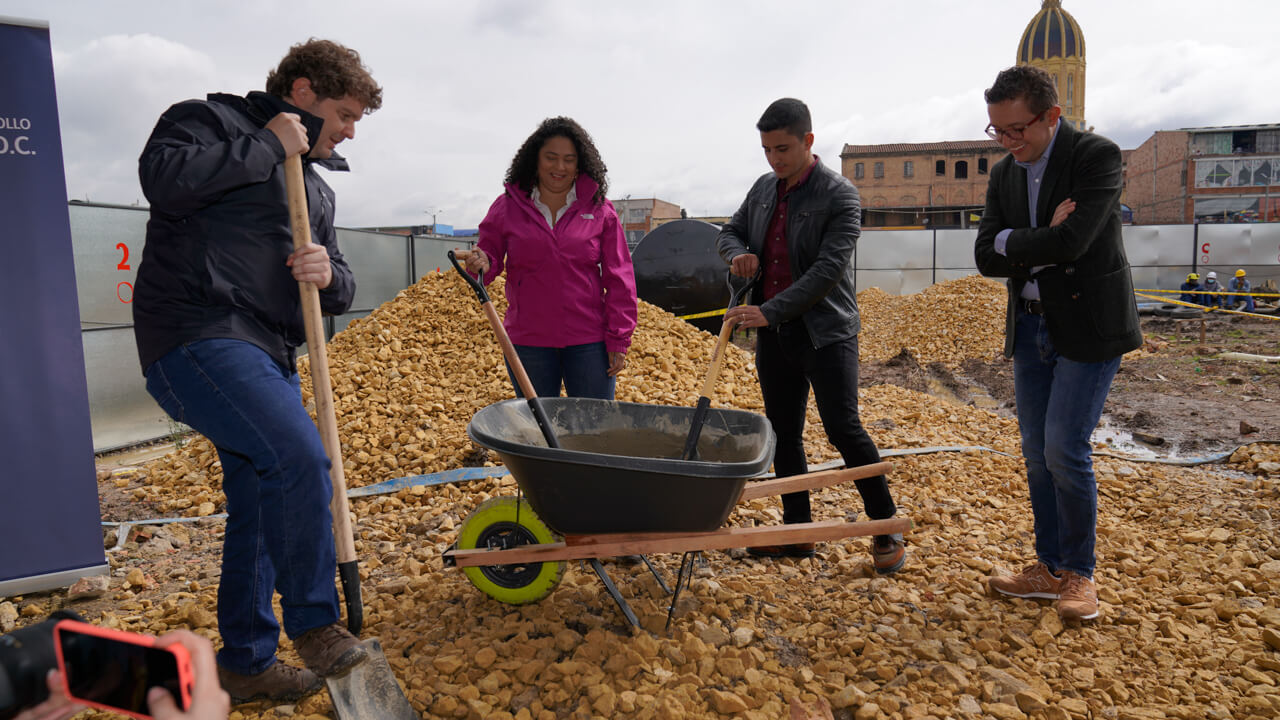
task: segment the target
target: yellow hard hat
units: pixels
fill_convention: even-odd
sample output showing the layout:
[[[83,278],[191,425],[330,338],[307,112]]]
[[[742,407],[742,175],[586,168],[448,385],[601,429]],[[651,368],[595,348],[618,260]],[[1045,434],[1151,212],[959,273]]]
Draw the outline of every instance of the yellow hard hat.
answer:
[[[1247,274],[1246,273],[1244,269],[1237,269],[1235,272],[1235,277],[1243,277]]]
[[[1193,272],[1187,275],[1186,280],[1191,281],[1198,280],[1199,276],[1197,273]]]

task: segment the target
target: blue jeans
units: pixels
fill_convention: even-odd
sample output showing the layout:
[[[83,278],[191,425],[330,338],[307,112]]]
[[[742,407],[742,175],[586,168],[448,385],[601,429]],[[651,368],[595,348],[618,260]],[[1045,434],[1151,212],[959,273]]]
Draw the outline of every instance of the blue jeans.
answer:
[[[615,378],[608,375],[609,360],[604,341],[595,343],[576,345],[561,348],[515,345],[515,349],[538,397],[560,397],[562,381],[568,397],[580,397],[613,400],[615,391]],[[508,372],[518,398],[524,396],[508,364]]]
[[[151,365],[146,372],[146,389],[171,417],[196,429],[214,444],[221,459],[228,517],[225,530],[217,615],[224,646],[218,653],[218,664],[235,673],[250,675],[262,672],[274,663],[280,629],[272,609],[273,590],[280,592],[284,627],[289,638],[339,621],[339,602],[335,583],[336,559],[329,505],[331,497],[330,464],[316,427],[302,405],[298,373],[282,366],[254,344],[232,339],[207,339],[180,346]]]
[[[1068,570],[1091,579],[1095,568],[1097,488],[1092,466],[1090,435],[1098,423],[1110,386],[1121,360],[1119,356],[1103,362],[1077,362],[1059,355],[1053,347],[1043,316],[1025,313],[1019,308],[1015,326],[1014,373],[1017,412],[1034,519],[1037,558],[1053,571]]]

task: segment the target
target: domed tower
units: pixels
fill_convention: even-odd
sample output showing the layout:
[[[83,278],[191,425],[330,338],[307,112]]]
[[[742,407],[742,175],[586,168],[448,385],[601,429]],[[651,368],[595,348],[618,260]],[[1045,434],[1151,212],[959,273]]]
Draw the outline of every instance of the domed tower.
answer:
[[[1016,64],[1036,66],[1045,70],[1054,78],[1063,112],[1063,117],[1079,129],[1084,129],[1085,101],[1085,40],[1079,25],[1071,14],[1061,8],[1061,0],[1042,0],[1042,8],[1030,21],[1023,32],[1017,51]]]

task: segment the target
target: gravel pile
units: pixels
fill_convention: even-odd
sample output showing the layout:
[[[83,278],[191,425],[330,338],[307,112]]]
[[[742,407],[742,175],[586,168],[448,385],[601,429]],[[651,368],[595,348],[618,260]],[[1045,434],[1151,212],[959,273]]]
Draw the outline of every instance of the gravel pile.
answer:
[[[874,286],[858,293],[857,300],[862,320],[860,339],[860,357],[865,362],[883,362],[907,349],[922,367],[938,361],[950,369],[957,369],[966,358],[988,359],[1001,353],[1003,348],[1006,296],[1004,284],[976,275],[936,284],[915,295],[891,295]]]
[[[1280,714],[1280,477],[1267,470],[1275,446],[1251,446],[1227,467],[1183,468],[1099,458],[1099,586],[1104,615],[1098,622],[1064,626],[1048,601],[988,598],[982,580],[993,571],[1017,571],[1035,552],[1015,422],[988,412],[883,384],[862,391],[862,417],[880,447],[985,446],[995,450],[899,457],[889,481],[904,515],[914,520],[905,572],[887,579],[873,575],[865,538],[822,544],[815,560],[756,561],[740,551],[707,553],[667,635],[663,594],[644,566],[606,565],[649,632],[630,632],[595,575],[574,563],[559,588],[539,603],[513,608],[490,599],[440,560],[469,512],[487,498],[516,493],[509,476],[352,501],[364,589],[367,635],[380,637],[409,699],[428,718],[550,720],[557,718],[783,718],[792,700],[833,706],[836,718],[915,720],[965,717],[1139,720],[1154,718],[1273,718]],[[458,278],[432,275],[338,337],[330,351],[348,472],[353,485],[479,461],[465,436],[465,423],[477,409],[512,394],[490,331]],[[877,315],[935,323],[938,337],[989,342],[963,351],[988,356],[999,351],[1004,303],[998,284],[968,278],[920,297],[909,316],[869,290],[860,295],[864,317],[863,351],[893,356],[905,344],[923,361],[951,362],[917,339],[886,349]],[[641,328],[617,396],[647,402],[693,404],[714,339],[650,306],[641,306]],[[158,600],[133,598],[148,580],[125,572],[155,560],[120,561],[119,609],[100,618],[104,624],[158,633],[179,625],[214,634],[214,569],[191,567],[189,591]],[[199,441],[132,482],[140,500],[221,504],[217,470]],[[714,404],[759,410],[759,395],[748,355],[731,347]],[[814,492],[815,520],[857,519],[862,505],[852,485]],[[324,694],[285,708],[245,708],[232,718],[318,718],[333,712]],[[740,504],[728,520],[735,525],[780,523],[780,504],[770,498]],[[807,445],[814,463],[834,457],[812,414]],[[665,554],[652,559],[671,581],[681,558]],[[32,619],[51,608],[31,603],[20,610]],[[989,316],[947,314],[983,307]],[[915,332],[899,325],[894,337]]]

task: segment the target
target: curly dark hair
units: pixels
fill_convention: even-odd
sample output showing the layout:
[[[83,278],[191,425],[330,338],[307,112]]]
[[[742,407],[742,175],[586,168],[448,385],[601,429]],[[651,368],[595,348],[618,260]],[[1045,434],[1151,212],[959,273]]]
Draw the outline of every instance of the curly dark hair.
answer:
[[[366,115],[380,109],[382,102],[382,89],[376,84],[369,71],[361,62],[359,53],[332,41],[312,38],[305,42],[292,46],[277,68],[269,73],[266,82],[266,91],[281,98],[288,96],[296,79],[307,78],[319,99],[353,97],[364,105]]]
[[[1022,99],[1032,113],[1041,113],[1058,104],[1057,90],[1052,78],[1045,70],[1029,65],[1020,65],[1001,70],[992,86],[983,92],[985,100],[990,105],[1012,100]]]
[[[553,137],[565,137],[573,144],[576,152],[579,172],[585,173],[599,185],[593,197],[594,203],[602,203],[606,197],[608,188],[607,169],[590,135],[573,119],[562,116],[544,119],[532,135],[528,137],[516,153],[504,178],[505,183],[517,185],[524,192],[531,193],[537,181],[538,155],[544,144]]]

